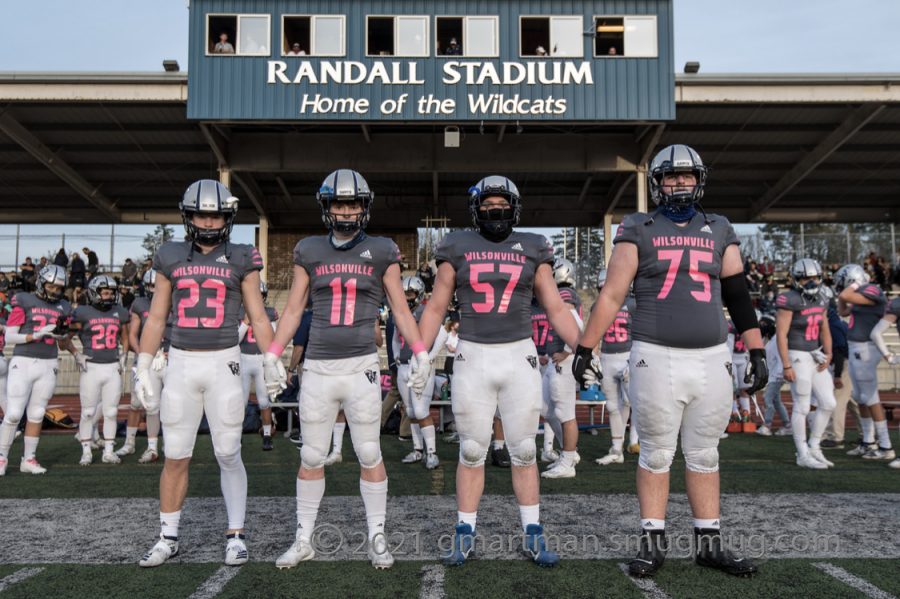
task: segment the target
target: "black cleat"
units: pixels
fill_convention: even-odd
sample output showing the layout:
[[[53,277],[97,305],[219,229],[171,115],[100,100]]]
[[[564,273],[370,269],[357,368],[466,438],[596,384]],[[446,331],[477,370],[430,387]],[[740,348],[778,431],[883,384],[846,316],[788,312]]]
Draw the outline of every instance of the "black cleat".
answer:
[[[734,576],[743,577],[750,577],[759,570],[749,559],[738,557],[723,547],[720,529],[704,529],[694,528],[695,552],[695,561],[698,565],[717,569]]]
[[[509,468],[511,464],[509,453],[505,444],[502,448],[498,449],[492,447],[491,452],[491,460],[493,465],[502,468]]]
[[[651,577],[663,566],[669,546],[666,535],[664,530],[642,530],[640,540],[640,549],[638,555],[628,563],[628,571],[632,576],[641,578],[646,577]]]
[[[262,440],[262,451],[273,451],[273,443],[271,435],[263,435]]]
[[[299,428],[294,430],[290,433],[289,438],[290,442],[293,443],[299,447],[302,446],[302,441],[300,432]]]

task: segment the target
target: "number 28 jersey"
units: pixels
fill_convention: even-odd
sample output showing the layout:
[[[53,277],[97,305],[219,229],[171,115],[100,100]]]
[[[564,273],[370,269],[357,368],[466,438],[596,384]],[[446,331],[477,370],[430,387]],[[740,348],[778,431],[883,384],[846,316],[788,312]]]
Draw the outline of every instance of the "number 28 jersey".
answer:
[[[119,346],[120,332],[123,326],[128,324],[130,319],[129,313],[123,306],[117,305],[105,311],[90,305],[84,305],[76,308],[72,317],[72,321],[81,325],[78,335],[83,347],[84,354],[94,363],[112,363],[117,362],[119,355]]]
[[[494,243],[474,231],[458,231],[447,234],[436,249],[436,263],[449,262],[456,272],[456,287],[460,308],[460,339],[487,344],[512,342],[532,337],[532,310],[531,305],[536,271],[540,264],[553,265],[553,248],[543,235],[514,231],[506,240]]]
[[[391,239],[380,237],[366,237],[358,243],[346,249],[334,248],[328,236],[314,236],[299,240],[293,251],[294,262],[308,273],[310,280],[310,299],[313,305],[312,325],[305,355],[308,359],[329,360],[365,356],[377,352],[374,331],[374,324],[384,300],[383,278],[388,267],[400,262],[399,249]]]
[[[827,326],[827,311],[828,299],[819,293],[815,299],[808,299],[796,290],[789,290],[776,297],[776,306],[778,310],[786,310],[792,312],[792,317],[788,334],[788,350],[811,351],[816,350],[820,345],[820,326]]]
[[[179,349],[194,350],[217,350],[229,348],[238,344],[239,311],[242,305],[241,282],[251,271],[263,269],[263,261],[257,249],[251,245],[223,243],[205,255],[195,248],[191,252],[191,241],[165,243],[154,256],[153,268],[168,279],[172,286],[172,310],[175,320],[172,330],[171,345]],[[227,247],[229,255],[225,253]]]
[[[722,308],[720,275],[726,247],[740,243],[730,223],[722,216],[697,214],[682,228],[661,214],[636,213],[626,216],[617,231],[614,243],[630,242],[637,246],[639,263],[634,285],[636,307],[633,317],[632,332],[634,340],[678,348],[701,348],[714,346],[726,342],[727,328]]]

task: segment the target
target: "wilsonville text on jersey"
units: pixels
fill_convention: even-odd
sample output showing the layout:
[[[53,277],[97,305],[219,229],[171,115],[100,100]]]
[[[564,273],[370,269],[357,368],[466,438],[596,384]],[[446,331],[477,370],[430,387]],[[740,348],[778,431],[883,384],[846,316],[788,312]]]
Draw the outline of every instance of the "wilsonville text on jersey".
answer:
[[[354,274],[368,276],[372,276],[374,272],[374,268],[372,266],[360,264],[347,264],[334,263],[330,264],[323,264],[315,267],[315,274],[318,276],[329,274]]]

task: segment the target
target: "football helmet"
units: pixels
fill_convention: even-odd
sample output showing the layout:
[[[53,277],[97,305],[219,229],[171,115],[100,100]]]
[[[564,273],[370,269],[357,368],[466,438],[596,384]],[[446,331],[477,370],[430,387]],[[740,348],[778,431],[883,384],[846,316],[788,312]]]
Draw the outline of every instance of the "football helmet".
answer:
[[[776,332],[775,323],[776,319],[774,314],[768,312],[760,315],[758,319],[760,331],[762,337],[769,339],[775,336]]]
[[[599,271],[597,283],[597,287],[598,291],[602,289],[607,279],[607,269],[604,268]]]
[[[367,182],[360,173],[350,169],[338,169],[329,174],[323,181],[316,196],[322,212],[322,219],[329,231],[336,231],[347,234],[353,234],[365,228],[369,222],[371,205],[374,199],[374,194],[370,189]],[[360,201],[362,205],[362,210],[353,221],[338,220],[330,211],[331,203],[343,201]]]
[[[403,278],[402,285],[404,293],[407,293],[411,291],[415,293],[415,297],[411,299],[407,298],[407,302],[410,310],[416,309],[424,297],[425,291],[425,286],[423,281],[417,276],[408,276]]]
[[[90,279],[86,293],[88,303],[94,307],[101,310],[108,310],[119,302],[119,298],[118,285],[114,279],[107,275],[99,275]],[[113,291],[113,296],[109,299],[103,299],[102,294],[102,289],[109,289]]]
[[[144,292],[147,297],[152,300],[152,298],[155,286],[156,272],[153,268],[147,270],[144,274],[142,278]]]
[[[655,204],[665,206],[673,210],[686,210],[703,197],[708,171],[698,153],[691,147],[681,144],[675,144],[667,147],[657,153],[650,163],[647,176],[650,195]],[[679,172],[689,172],[694,174],[696,178],[696,184],[692,191],[675,191],[671,193],[666,193],[662,184],[664,176],[674,174]]]
[[[855,264],[847,264],[835,272],[834,279],[835,289],[838,293],[842,292],[845,288],[854,283],[861,285],[867,284],[870,280],[869,275],[861,265]]]
[[[469,189],[469,211],[474,226],[487,238],[504,239],[512,232],[512,228],[518,224],[521,211],[521,200],[519,191],[514,183],[504,176],[492,175],[482,179]],[[498,196],[506,198],[509,203],[509,208],[493,208],[482,211],[480,207],[484,198]]]
[[[231,194],[227,187],[218,181],[207,179],[203,179],[192,183],[185,192],[182,200],[179,205],[185,229],[189,238],[196,243],[209,246],[214,246],[227,241],[230,235],[238,208],[239,200]],[[221,214],[225,217],[225,223],[223,227],[218,229],[201,229],[193,224],[192,220],[194,213]]]
[[[553,272],[554,278],[558,286],[564,286],[575,287],[575,276],[573,263],[567,259],[563,258],[556,258],[553,265]]]
[[[268,287],[266,283],[264,281],[260,280],[260,291],[264,302],[267,301],[268,291]]]
[[[792,287],[803,295],[810,299],[815,299],[818,295],[822,277],[822,270],[818,261],[808,258],[804,258],[796,261],[791,268],[790,274]],[[799,282],[804,279],[811,279],[803,284]]]
[[[55,302],[63,298],[63,292],[67,283],[67,276],[65,268],[54,264],[50,264],[42,268],[39,272],[36,284],[36,296],[44,300]],[[61,286],[59,293],[49,293],[45,286],[49,284]]]

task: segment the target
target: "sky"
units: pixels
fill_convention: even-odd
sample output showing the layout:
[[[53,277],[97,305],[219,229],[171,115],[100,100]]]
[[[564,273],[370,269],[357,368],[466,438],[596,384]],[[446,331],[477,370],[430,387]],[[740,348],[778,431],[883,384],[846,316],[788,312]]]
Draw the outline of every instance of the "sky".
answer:
[[[900,21],[900,0],[803,0],[755,0],[751,3],[717,0],[674,0],[675,46],[675,71],[680,72],[686,61],[700,61],[701,73],[850,72],[900,72],[900,45],[895,28]],[[160,71],[163,59],[176,59],[183,69],[187,69],[188,31],[187,0],[0,0],[0,71]],[[65,226],[25,225],[21,226],[20,260],[26,255],[39,256],[58,243],[55,236],[67,233],[67,248],[80,250],[83,245],[95,246],[102,262],[110,261],[109,226]],[[115,261],[141,256],[140,241],[147,229],[137,226],[118,226],[119,237],[115,247]],[[0,225],[0,269],[8,268],[14,259],[15,225]],[[253,229],[249,226],[235,227],[235,240],[244,243],[252,241]]]

